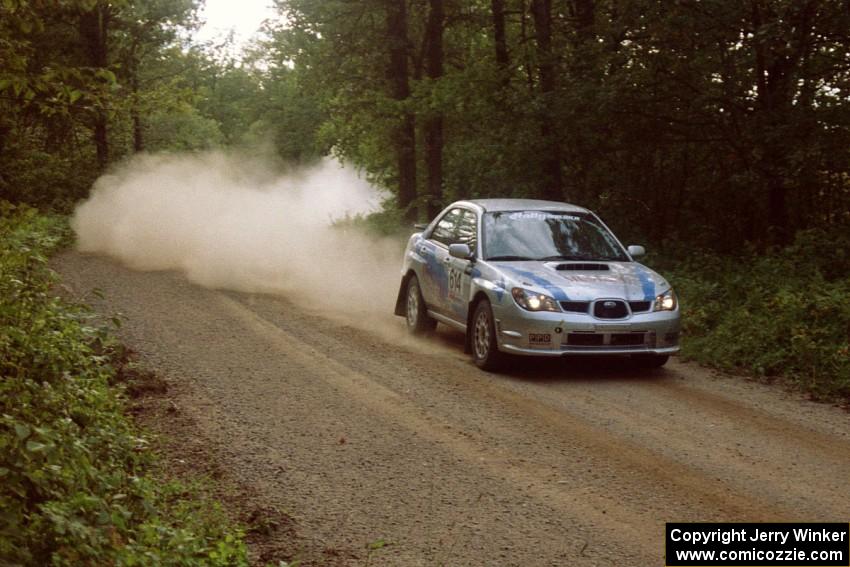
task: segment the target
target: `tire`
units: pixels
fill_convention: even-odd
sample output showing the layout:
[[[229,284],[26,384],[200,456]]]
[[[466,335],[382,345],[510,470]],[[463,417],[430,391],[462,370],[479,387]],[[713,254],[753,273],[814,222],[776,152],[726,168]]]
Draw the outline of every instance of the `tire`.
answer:
[[[655,368],[659,368],[665,365],[669,359],[669,355],[651,354],[646,354],[636,356],[636,361],[641,368],[646,368],[650,369]]]
[[[427,308],[421,293],[420,287],[416,276],[412,275],[408,281],[406,290],[405,303],[405,315],[406,325],[409,332],[414,335],[422,335],[433,331],[436,327],[437,322],[427,315]]]
[[[471,335],[470,340],[473,359],[476,365],[484,370],[493,371],[501,367],[504,362],[504,354],[498,350],[493,313],[489,301],[482,299],[476,306],[473,316],[471,327],[468,331]]]

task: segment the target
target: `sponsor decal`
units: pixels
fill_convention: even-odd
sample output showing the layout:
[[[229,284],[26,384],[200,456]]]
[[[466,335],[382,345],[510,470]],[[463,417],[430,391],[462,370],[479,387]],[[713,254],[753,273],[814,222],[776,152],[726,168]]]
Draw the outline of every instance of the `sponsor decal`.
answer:
[[[529,333],[528,336],[529,346],[550,346],[552,341],[552,335],[549,333]]]
[[[545,220],[555,218],[577,222],[581,220],[581,217],[574,215],[555,212],[531,211],[517,211],[519,212],[514,212],[508,215],[508,219],[513,220],[522,220],[526,219],[531,220]]]

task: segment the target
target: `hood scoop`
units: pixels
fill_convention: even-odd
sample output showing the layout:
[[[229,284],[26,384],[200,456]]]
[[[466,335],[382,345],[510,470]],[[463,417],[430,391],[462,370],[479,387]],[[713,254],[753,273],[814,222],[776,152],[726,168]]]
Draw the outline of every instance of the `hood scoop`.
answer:
[[[609,265],[597,263],[566,263],[556,266],[556,270],[561,271],[609,271],[610,269]]]

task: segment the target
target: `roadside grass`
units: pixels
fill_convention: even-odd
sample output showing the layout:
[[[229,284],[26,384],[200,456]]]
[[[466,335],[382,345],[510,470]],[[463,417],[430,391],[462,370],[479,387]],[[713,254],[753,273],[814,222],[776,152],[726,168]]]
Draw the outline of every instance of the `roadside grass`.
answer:
[[[682,357],[728,372],[781,381],[808,394],[814,399],[825,401],[850,400],[850,226],[799,232],[793,245],[761,254],[754,250],[745,250],[735,255],[722,255],[709,251],[695,251],[690,248],[668,246],[664,253],[652,253],[643,262],[665,275],[675,288],[680,300],[683,318]],[[344,219],[340,226],[352,226],[376,236],[396,236],[403,242],[413,232],[412,228],[404,228],[397,213],[381,213]]]
[[[4,563],[27,565],[248,565],[247,552],[241,530],[232,525],[218,504],[202,497],[184,483],[163,480],[155,475],[155,456],[125,413],[127,405],[121,373],[124,349],[86,308],[55,297],[51,290],[57,279],[47,265],[48,256],[70,241],[65,217],[44,215],[25,207],[16,207],[0,202],[0,423],[0,555]]]

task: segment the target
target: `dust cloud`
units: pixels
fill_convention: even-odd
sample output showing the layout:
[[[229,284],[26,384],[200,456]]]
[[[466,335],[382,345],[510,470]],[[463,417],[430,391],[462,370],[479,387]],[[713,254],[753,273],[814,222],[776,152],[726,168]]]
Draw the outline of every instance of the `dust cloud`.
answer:
[[[72,222],[81,252],[106,254],[137,270],[178,270],[191,281],[206,287],[251,292],[279,293],[309,309],[347,315],[365,325],[394,323],[397,333],[400,322],[392,322],[392,311],[398,288],[403,241],[372,238],[355,229],[334,227],[333,222],[346,216],[378,210],[383,195],[349,168],[329,159],[312,168],[283,175],[275,174],[258,161],[241,156],[214,152],[195,155],[141,155],[97,181],[89,199],[77,207]]]

